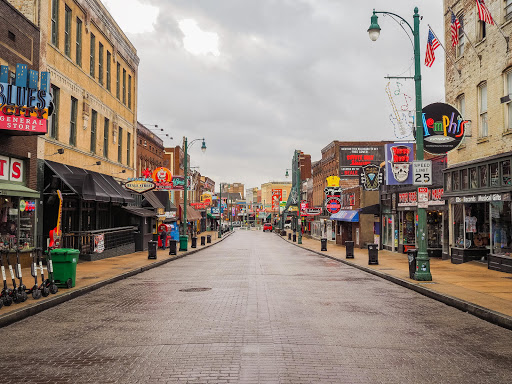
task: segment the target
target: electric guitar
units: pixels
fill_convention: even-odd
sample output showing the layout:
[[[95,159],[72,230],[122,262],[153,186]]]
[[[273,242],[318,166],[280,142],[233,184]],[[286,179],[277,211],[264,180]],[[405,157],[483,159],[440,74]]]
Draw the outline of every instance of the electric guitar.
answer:
[[[58,213],[57,224],[55,228],[51,230],[49,234],[50,240],[49,247],[53,249],[54,248],[60,248],[60,242],[62,234],[61,228],[62,206],[62,194],[60,190],[57,190],[57,194],[59,198],[59,209]]]

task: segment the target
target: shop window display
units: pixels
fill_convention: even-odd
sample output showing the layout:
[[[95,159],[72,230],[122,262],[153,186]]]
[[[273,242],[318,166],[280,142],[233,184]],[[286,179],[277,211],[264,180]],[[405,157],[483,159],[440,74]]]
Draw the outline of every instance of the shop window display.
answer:
[[[462,248],[484,248],[489,247],[490,243],[489,209],[489,205],[484,203],[474,203],[472,204],[458,204],[454,206],[454,232],[455,246]]]
[[[402,224],[403,244],[406,245],[415,245],[415,217],[414,212],[410,211],[408,212],[402,212],[403,216]]]
[[[428,232],[427,245],[428,248],[442,248],[442,237],[443,233],[442,226],[442,211],[427,211],[427,228]]]
[[[492,229],[492,235],[491,239],[492,243],[492,253],[495,254],[510,256],[512,251],[512,217],[511,202],[505,201],[507,202],[492,202],[491,205]]]
[[[4,248],[14,250],[19,243],[20,250],[26,250],[34,248],[35,218],[35,201],[16,197],[2,197],[0,200],[0,248]]]

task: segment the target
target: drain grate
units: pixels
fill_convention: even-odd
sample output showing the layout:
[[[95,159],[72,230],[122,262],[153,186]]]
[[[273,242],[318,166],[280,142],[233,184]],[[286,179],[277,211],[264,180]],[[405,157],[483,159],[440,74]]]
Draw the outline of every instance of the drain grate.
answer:
[[[419,282],[421,283],[417,283],[420,284],[439,284],[436,282]]]
[[[181,289],[178,291],[185,292],[201,292],[211,290],[211,288],[206,288],[202,287],[204,288],[191,288]]]

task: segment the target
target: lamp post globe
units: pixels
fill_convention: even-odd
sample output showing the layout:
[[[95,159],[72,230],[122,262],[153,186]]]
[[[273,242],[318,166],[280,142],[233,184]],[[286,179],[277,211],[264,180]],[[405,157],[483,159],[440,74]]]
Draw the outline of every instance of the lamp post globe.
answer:
[[[378,24],[378,17],[375,13],[375,10],[373,14],[371,17],[371,23],[369,28],[368,29],[369,36],[372,41],[376,41],[379,37],[381,28]]]

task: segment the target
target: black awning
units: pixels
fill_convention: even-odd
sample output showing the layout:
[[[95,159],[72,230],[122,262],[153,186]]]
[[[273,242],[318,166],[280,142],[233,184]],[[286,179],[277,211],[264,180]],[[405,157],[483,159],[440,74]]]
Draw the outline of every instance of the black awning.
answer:
[[[148,192],[144,193],[143,192],[144,199],[142,202],[143,207],[144,206],[150,206],[156,209],[160,208],[165,209],[165,207],[161,202],[159,198],[151,191]]]
[[[156,213],[153,211],[138,207],[128,206],[123,206],[122,208],[134,215],[142,217],[156,217]]]
[[[369,214],[380,215],[380,204],[375,204],[373,205],[367,206],[360,209],[360,214]]]
[[[72,191],[80,196],[83,200],[90,201],[95,201],[121,203],[127,203],[134,202],[132,196],[117,183],[112,176],[106,175],[76,167],[55,162],[48,160],[44,160],[49,169],[65,183]]]

